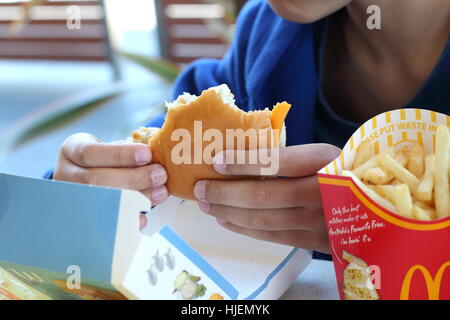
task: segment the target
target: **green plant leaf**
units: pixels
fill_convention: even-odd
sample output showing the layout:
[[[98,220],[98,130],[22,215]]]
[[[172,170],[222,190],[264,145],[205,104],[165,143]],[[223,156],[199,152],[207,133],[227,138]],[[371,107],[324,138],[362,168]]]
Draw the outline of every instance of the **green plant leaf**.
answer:
[[[137,64],[154,73],[158,75],[170,83],[174,82],[180,72],[180,68],[175,64],[167,60],[148,57],[148,56],[132,53],[121,51],[119,51],[118,54]]]
[[[105,101],[125,91],[127,86],[122,83],[118,83],[86,91],[75,96],[72,96],[56,101],[31,112],[4,130],[0,135],[0,141],[4,142],[0,147],[0,160],[4,157],[16,147],[25,142],[31,139],[62,126],[80,117],[90,111],[99,106]]]

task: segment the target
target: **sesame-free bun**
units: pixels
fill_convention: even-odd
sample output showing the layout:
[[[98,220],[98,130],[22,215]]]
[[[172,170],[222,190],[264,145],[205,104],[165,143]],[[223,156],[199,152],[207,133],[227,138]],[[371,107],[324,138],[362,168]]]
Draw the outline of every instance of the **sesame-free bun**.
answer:
[[[206,90],[198,97],[185,93],[172,103],[167,103],[168,110],[164,124],[161,129],[149,128],[141,128],[133,132],[132,137],[133,142],[147,143],[152,152],[152,163],[158,163],[165,167],[168,173],[168,179],[167,186],[170,194],[185,199],[195,199],[193,189],[196,182],[200,180],[237,179],[246,178],[241,176],[222,175],[216,172],[209,160],[214,156],[214,152],[230,148],[226,141],[226,129],[256,129],[259,134],[257,147],[267,148],[274,147],[281,140],[280,144],[284,146],[285,132],[273,131],[272,118],[272,112],[268,109],[250,112],[246,112],[235,106],[233,96],[226,84]],[[187,155],[180,152],[180,145],[183,139],[180,135],[171,136],[176,132],[189,133],[191,139],[183,142],[190,147],[191,155]],[[203,136],[208,129],[215,129],[215,133],[221,132],[222,142],[213,138],[209,140]],[[212,156],[208,158],[201,157],[201,163],[196,165],[194,152],[201,150]],[[185,156],[191,160],[180,164],[179,155]],[[251,149],[247,139],[244,146],[239,149]],[[203,135],[198,135],[200,122]],[[196,124],[197,131],[193,129],[195,121],[201,121]],[[282,107],[290,107],[286,102]],[[214,142],[214,150],[213,152],[211,146]],[[278,130],[283,131],[284,125]],[[237,145],[237,139],[232,143]],[[177,156],[179,160],[174,160]]]

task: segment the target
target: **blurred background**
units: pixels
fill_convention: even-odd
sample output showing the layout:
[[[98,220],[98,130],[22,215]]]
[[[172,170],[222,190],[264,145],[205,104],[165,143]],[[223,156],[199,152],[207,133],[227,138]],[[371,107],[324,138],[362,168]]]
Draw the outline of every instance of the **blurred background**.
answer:
[[[246,0],[140,0],[66,1],[40,0],[20,1],[0,0],[0,172],[33,177],[40,177],[54,165],[60,145],[71,134],[82,131],[91,133],[105,141],[114,141],[126,138],[132,130],[144,124],[156,115],[164,111],[164,101],[171,99],[172,84],[176,76],[189,62],[202,57],[221,58],[226,51],[232,38],[235,19]]]

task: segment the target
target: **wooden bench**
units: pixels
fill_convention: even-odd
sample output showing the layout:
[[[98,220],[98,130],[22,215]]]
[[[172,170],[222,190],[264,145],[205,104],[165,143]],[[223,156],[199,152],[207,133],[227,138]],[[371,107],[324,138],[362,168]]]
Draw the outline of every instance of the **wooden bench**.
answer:
[[[30,9],[30,20],[17,32],[11,33],[11,22],[21,15],[23,2],[0,3],[0,58],[27,59],[74,60],[95,61],[111,61],[112,57],[105,20],[103,1],[48,1]],[[67,27],[68,7],[74,5],[79,6],[81,17],[81,29],[71,29]]]
[[[229,23],[226,18],[225,13],[225,8],[220,2],[195,0],[155,0],[158,23],[159,37],[162,56],[174,62],[183,64],[188,63],[196,59],[205,57],[216,58],[221,58],[227,50],[229,46],[229,41],[224,40],[207,22]],[[229,0],[230,5],[234,5],[235,15],[246,1],[235,1]]]

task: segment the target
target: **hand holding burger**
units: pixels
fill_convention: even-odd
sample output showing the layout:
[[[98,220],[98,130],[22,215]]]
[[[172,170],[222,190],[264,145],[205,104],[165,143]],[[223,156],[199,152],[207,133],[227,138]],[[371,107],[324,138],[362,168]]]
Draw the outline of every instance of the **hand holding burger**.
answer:
[[[283,123],[290,106],[285,103],[277,105],[272,112],[267,109],[247,113],[237,108],[227,87],[219,86],[205,91],[198,97],[187,94],[181,96],[174,102],[168,105],[168,111],[164,125],[161,129],[153,128],[141,128],[133,133],[131,141],[148,144],[153,153],[154,161],[164,166],[168,172],[168,192],[185,199],[196,200],[202,212],[216,217],[219,224],[228,229],[258,239],[326,252],[330,252],[318,185],[315,173],[339,155],[340,150],[333,146],[324,144],[284,147],[285,129]],[[267,130],[270,134],[259,140],[254,149],[247,143],[241,148],[227,149],[225,138],[214,153],[212,163],[174,163],[172,151],[179,141],[172,136],[176,129],[184,129],[194,137],[194,121],[201,121],[203,129],[215,129],[226,135],[226,129],[247,129]],[[238,149],[245,154],[245,159],[258,158],[258,154],[261,150],[261,144],[268,148],[278,148],[278,169],[268,177],[263,174],[264,165],[260,163],[236,163],[236,154]],[[194,140],[190,140],[191,152],[195,149]],[[267,143],[260,143],[268,137]],[[200,151],[206,150],[204,145]]]

